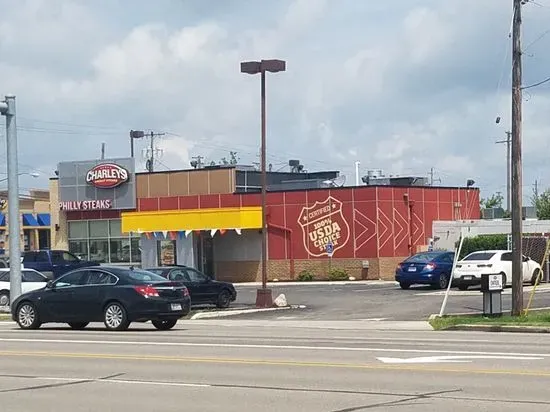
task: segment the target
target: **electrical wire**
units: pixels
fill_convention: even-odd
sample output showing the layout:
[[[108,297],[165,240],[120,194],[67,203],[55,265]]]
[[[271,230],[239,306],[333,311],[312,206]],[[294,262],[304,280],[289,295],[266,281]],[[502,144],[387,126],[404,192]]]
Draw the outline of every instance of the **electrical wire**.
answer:
[[[524,90],[532,88],[537,87],[546,83],[550,82],[550,77],[547,78],[539,82],[526,86],[521,87],[521,88],[519,89]]]

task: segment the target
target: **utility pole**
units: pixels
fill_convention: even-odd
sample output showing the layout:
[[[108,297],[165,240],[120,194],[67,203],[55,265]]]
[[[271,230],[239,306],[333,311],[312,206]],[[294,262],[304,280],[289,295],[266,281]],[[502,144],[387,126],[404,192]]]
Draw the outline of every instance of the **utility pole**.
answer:
[[[511,223],[512,239],[512,308],[511,312],[512,316],[521,316],[523,309],[523,296],[522,273],[523,266],[522,251],[522,151],[521,147],[522,141],[522,63],[521,36],[521,8],[524,0],[513,0],[514,13],[513,18],[512,55],[512,136],[511,148],[512,152],[512,185],[511,189],[512,197]]]
[[[101,145],[101,160],[104,160],[105,158],[105,148],[106,144],[104,141]]]
[[[502,140],[495,142],[498,144],[506,143],[507,147],[507,183],[506,188],[507,192],[506,203],[508,213],[511,209],[511,144],[512,140],[511,137],[512,133],[509,131],[506,132],[507,138],[506,140]]]
[[[15,96],[11,95],[5,95],[5,101],[0,102],[0,113],[6,117],[7,166],[8,172],[8,214],[9,254],[10,276],[10,304],[13,304],[14,300],[21,295],[22,291],[21,280],[21,255],[20,232],[20,225],[18,167],[18,151],[17,138],[16,115]]]
[[[164,136],[166,134],[164,133],[154,133],[152,130],[149,135],[150,141],[150,151],[149,158],[146,163],[146,167],[149,172],[153,172],[154,170],[154,162],[155,154],[156,150],[154,146],[154,142],[156,137]]]

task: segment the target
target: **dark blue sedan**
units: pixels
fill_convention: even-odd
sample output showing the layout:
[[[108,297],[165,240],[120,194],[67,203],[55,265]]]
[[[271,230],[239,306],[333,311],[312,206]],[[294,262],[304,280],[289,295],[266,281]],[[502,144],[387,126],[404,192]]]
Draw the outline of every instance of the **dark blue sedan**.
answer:
[[[419,253],[410,257],[398,265],[396,270],[395,279],[400,285],[401,289],[409,289],[412,284],[428,284],[440,289],[447,288],[451,275],[454,257],[454,252],[442,251],[435,251],[431,252],[425,252]]]

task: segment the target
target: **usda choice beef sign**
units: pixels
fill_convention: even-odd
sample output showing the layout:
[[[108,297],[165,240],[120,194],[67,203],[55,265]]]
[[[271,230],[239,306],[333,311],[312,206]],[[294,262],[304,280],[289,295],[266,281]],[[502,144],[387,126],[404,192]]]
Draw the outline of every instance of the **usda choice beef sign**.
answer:
[[[114,188],[128,181],[129,177],[129,173],[125,168],[113,163],[104,163],[95,166],[86,173],[86,182],[100,189],[107,189]]]

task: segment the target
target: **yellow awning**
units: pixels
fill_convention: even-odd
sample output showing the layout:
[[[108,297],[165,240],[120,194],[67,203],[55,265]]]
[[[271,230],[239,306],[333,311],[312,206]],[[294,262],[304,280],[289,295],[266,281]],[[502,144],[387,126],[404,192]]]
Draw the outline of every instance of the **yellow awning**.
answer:
[[[261,229],[262,213],[261,207],[238,207],[236,208],[219,208],[203,209],[181,210],[158,211],[144,212],[123,212],[121,215],[122,233],[135,232],[148,232],[171,231],[226,229]]]

